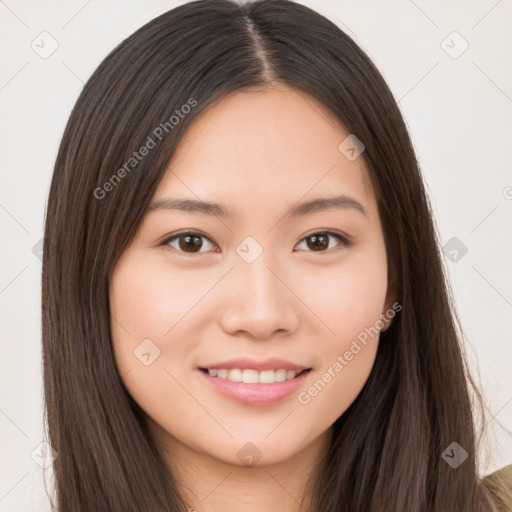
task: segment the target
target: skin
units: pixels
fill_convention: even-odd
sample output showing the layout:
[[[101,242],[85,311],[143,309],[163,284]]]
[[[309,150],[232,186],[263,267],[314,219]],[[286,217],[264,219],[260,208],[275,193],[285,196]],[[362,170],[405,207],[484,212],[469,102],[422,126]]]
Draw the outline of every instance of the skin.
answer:
[[[310,489],[307,485],[316,465],[329,448],[333,423],[345,412],[364,386],[376,358],[378,334],[306,404],[298,402],[297,393],[307,391],[350,347],[353,340],[391,307],[395,298],[393,287],[388,286],[385,244],[375,198],[362,157],[350,162],[337,148],[349,134],[314,98],[281,85],[231,94],[205,109],[189,128],[152,200],[174,197],[196,199],[225,204],[235,215],[225,218],[200,213],[161,209],[148,212],[113,271],[110,286],[113,343],[117,365],[129,393],[145,412],[150,431],[182,485],[189,504],[199,511],[286,511],[308,510]],[[205,382],[197,367],[228,359],[245,356],[260,359],[278,357],[313,368],[300,389],[277,404],[262,406],[243,405],[227,398]],[[318,210],[293,219],[285,214],[299,202],[344,194],[360,202],[367,214],[352,208]],[[172,234],[184,230],[200,230],[207,235],[195,250],[177,239],[166,245],[158,245]],[[133,354],[143,339],[151,339],[161,354],[147,367]],[[258,242],[264,252],[250,264],[235,251],[248,235]],[[339,232],[353,241],[348,247],[333,236],[318,250],[308,237],[327,229]],[[250,441],[262,455],[255,465],[246,465],[236,453]]]

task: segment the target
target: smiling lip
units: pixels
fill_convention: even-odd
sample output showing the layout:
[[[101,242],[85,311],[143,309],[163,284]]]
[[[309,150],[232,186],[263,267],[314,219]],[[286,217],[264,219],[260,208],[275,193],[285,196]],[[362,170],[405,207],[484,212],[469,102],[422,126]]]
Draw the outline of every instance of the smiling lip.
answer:
[[[283,359],[273,358],[260,361],[254,360],[247,358],[239,358],[200,367],[200,369],[243,369],[253,369],[258,371],[282,369],[289,370],[293,370],[299,372],[308,368],[307,366],[299,365],[290,362]]]
[[[224,379],[211,376],[204,370],[198,369],[198,373],[211,385],[219,392],[237,402],[247,405],[261,406],[274,404],[282,400],[298,389],[303,383],[309,374],[310,370],[303,371],[294,378],[286,381],[269,384],[234,382]]]
[[[237,402],[247,405],[261,406],[274,404],[284,399],[300,387],[310,372],[311,368],[278,358],[272,358],[260,361],[248,358],[240,358],[219,362],[198,368],[200,375],[219,392]],[[258,371],[283,369],[296,371],[297,375],[292,379],[281,382],[276,382],[271,384],[255,383],[233,382],[229,380],[211,376],[208,372],[209,369],[239,369],[244,370],[249,369]]]

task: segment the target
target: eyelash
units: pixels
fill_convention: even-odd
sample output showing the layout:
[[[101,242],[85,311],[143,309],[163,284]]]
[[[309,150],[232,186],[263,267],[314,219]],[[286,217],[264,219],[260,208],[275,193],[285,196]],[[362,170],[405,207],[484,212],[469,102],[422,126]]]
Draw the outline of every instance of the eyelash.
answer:
[[[336,238],[342,246],[348,247],[352,245],[352,241],[340,233],[329,230],[325,230],[323,231],[316,231],[302,238],[299,242],[299,244],[308,238],[318,235],[327,235]],[[168,246],[173,241],[185,235],[199,236],[208,240],[209,242],[214,243],[205,233],[195,230],[190,231],[182,231],[164,239],[158,246]],[[187,253],[178,249],[171,247],[179,253],[188,256],[194,256],[208,251],[192,253]],[[326,253],[332,250],[333,248],[325,250],[317,251],[309,250],[305,252],[311,252]]]

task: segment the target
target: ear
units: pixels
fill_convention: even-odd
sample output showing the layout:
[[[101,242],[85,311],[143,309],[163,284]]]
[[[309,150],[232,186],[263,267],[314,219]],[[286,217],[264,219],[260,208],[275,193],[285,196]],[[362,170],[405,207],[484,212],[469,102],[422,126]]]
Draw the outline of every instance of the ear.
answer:
[[[381,313],[380,320],[384,323],[384,327],[379,331],[385,332],[390,326],[397,312],[401,310],[402,306],[398,302],[398,288],[396,280],[394,273],[392,273],[388,282],[388,287],[385,301],[383,309]]]

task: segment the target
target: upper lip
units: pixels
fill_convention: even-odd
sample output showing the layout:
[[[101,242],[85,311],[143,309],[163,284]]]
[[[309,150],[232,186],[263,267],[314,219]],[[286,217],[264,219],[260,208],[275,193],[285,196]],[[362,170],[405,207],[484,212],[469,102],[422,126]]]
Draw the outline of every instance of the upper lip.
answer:
[[[258,371],[283,369],[288,370],[301,371],[309,368],[309,367],[278,358],[273,358],[262,360],[255,360],[248,358],[237,358],[219,362],[205,366],[201,366],[200,369],[253,369]]]

